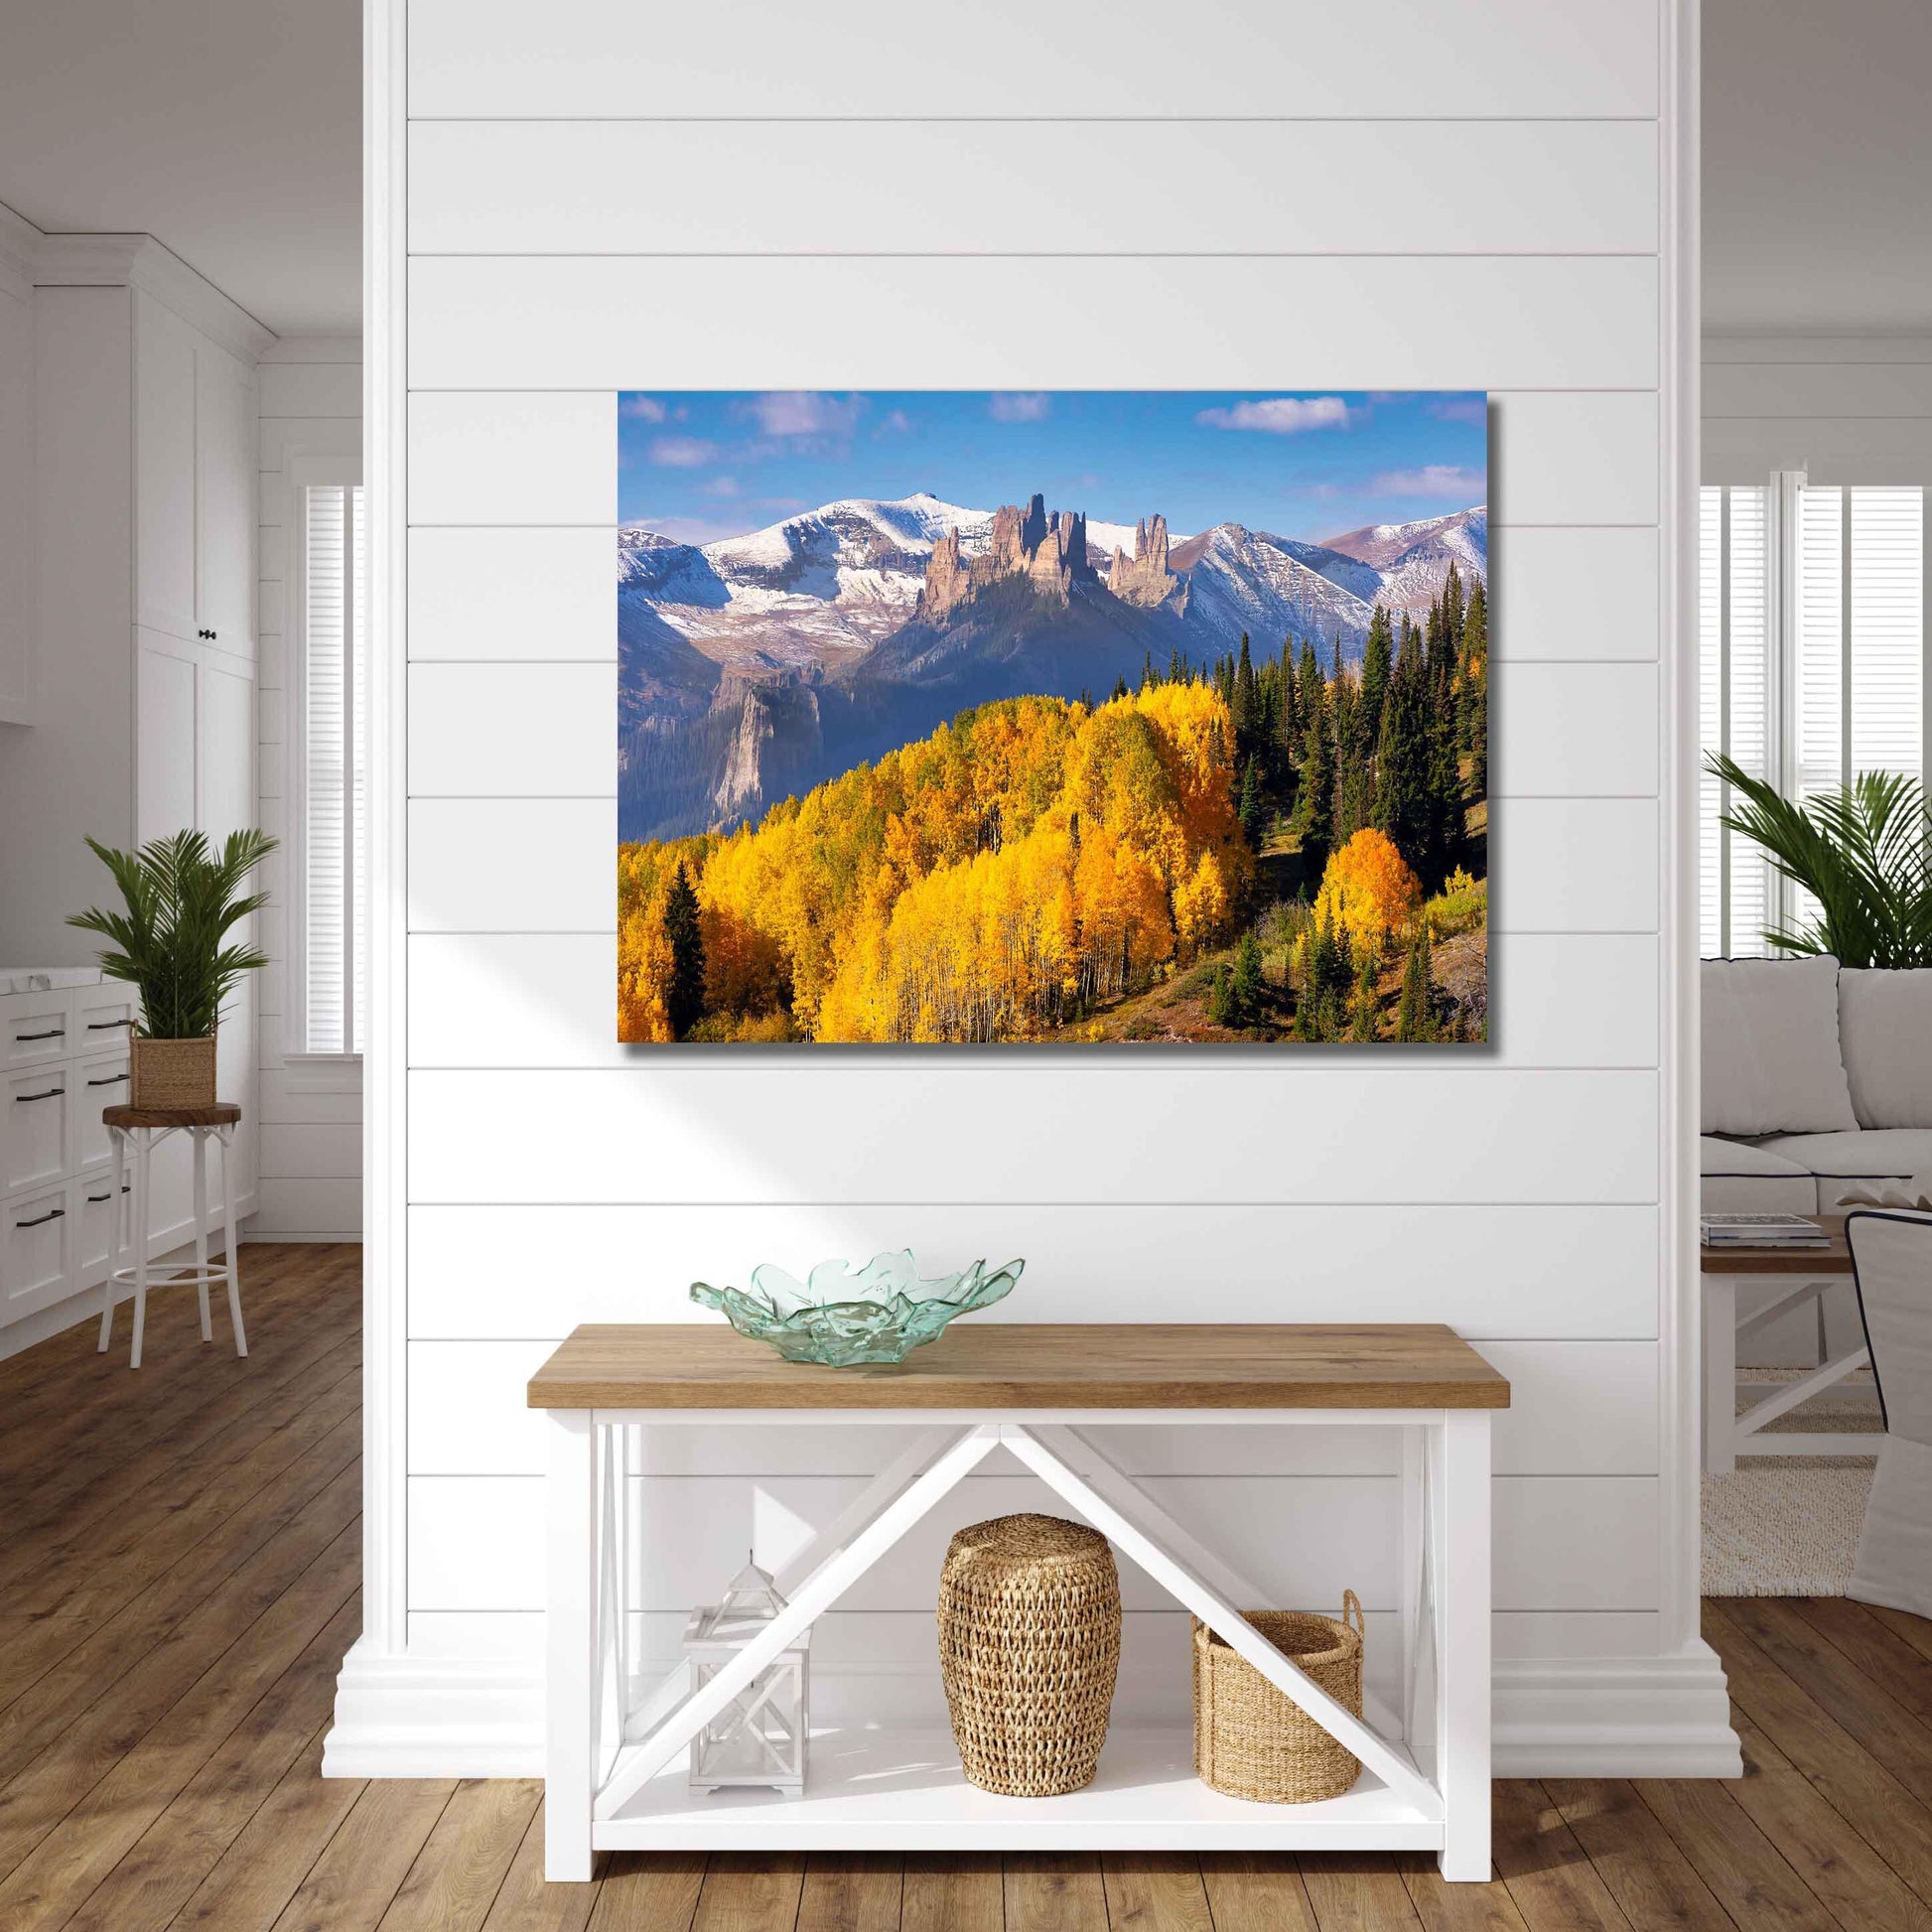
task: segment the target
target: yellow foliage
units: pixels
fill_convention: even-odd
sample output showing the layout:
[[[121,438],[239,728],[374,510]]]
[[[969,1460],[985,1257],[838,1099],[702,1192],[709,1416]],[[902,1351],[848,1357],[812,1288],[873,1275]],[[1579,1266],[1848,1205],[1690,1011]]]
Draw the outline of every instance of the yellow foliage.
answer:
[[[1116,998],[1222,935],[1253,878],[1233,802],[1234,739],[1228,708],[1211,686],[1158,686],[1098,708],[1034,696],[990,704],[771,810],[755,829],[620,849],[621,1036],[662,1038],[670,957],[662,926],[662,897],[680,859],[698,895],[705,952],[707,1029],[716,1036],[766,1036],[783,1022],[817,1040],[984,1040],[1052,1035],[1089,1001]]]
[[[1352,945],[1380,952],[1390,936],[1404,927],[1422,902],[1420,882],[1384,832],[1365,827],[1328,859],[1313,910],[1313,920],[1347,931]]]

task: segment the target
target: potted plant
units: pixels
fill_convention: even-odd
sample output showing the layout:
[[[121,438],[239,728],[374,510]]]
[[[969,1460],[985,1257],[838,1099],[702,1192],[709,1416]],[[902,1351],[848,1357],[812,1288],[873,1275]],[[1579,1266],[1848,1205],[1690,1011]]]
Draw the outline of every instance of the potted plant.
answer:
[[[240,895],[241,883],[278,842],[256,829],[231,832],[217,857],[202,831],[185,830],[129,853],[86,842],[111,873],[125,902],[125,911],[89,910],[69,917],[69,924],[104,935],[115,947],[97,955],[103,976],[132,983],[140,990],[141,1017],[130,1042],[130,1102],[136,1107],[177,1108],[214,1105],[216,1097],[215,1035],[221,1007],[243,975],[266,964],[268,956],[251,946],[223,943],[231,928],[267,902],[267,894]]]
[[[1846,967],[1902,969],[1932,966],[1932,818],[1918,780],[1895,772],[1870,771],[1800,801],[1791,800],[1724,755],[1711,754],[1705,767],[1728,787],[1735,800],[1719,822],[1759,845],[1776,871],[1811,897],[1810,922],[1764,931],[1765,943],[1776,952],[1801,955],[1831,953]]]

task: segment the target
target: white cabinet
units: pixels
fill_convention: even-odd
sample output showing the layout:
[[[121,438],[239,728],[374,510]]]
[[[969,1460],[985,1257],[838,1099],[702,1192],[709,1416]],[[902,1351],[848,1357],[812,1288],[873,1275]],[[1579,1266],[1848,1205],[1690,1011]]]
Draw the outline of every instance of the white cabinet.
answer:
[[[69,1292],[71,1240],[70,1189],[64,1183],[0,1200],[0,1324],[13,1321],[65,1298]]]
[[[136,620],[143,626],[173,637],[210,643],[233,655],[254,655],[253,593],[255,454],[253,394],[248,372],[237,359],[143,291],[133,294],[135,447]]]
[[[198,824],[199,659],[192,648],[144,627],[137,632],[136,691],[136,842],[142,843]]]

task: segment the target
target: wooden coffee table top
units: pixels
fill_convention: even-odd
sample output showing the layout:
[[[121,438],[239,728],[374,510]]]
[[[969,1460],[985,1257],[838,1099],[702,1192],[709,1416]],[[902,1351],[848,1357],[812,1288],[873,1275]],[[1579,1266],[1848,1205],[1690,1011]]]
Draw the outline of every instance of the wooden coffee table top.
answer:
[[[1742,1249],[1700,1246],[1701,1272],[1725,1275],[1806,1276],[1852,1274],[1852,1265],[1846,1233],[1845,1215],[1801,1216],[1824,1228],[1832,1238],[1828,1248],[1766,1248]]]
[[[1452,1330],[1442,1324],[1299,1325],[1031,1324],[983,1322],[969,1316],[899,1364],[830,1368],[784,1361],[768,1346],[740,1335],[725,1323],[580,1325],[528,1384],[528,1406],[551,1409],[1500,1409],[1509,1406],[1510,1384]]]

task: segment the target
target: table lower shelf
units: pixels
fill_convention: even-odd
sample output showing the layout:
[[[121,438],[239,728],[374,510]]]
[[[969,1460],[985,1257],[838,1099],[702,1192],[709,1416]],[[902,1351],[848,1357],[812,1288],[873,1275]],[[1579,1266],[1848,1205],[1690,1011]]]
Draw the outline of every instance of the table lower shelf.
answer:
[[[1270,1805],[1227,1797],[1202,1784],[1193,1771],[1191,1732],[1185,1727],[1122,1726],[1110,1731],[1095,1781],[1082,1791],[1051,1798],[1005,1798],[967,1783],[948,1731],[873,1728],[814,1731],[804,1796],[786,1798],[764,1789],[708,1795],[690,1790],[682,1754],[613,1818],[592,1825],[594,1848],[633,1850],[941,1850],[970,1848],[1103,1850],[1433,1850],[1445,1844],[1442,1817],[1429,1818],[1365,1770],[1350,1793],[1308,1805]]]

